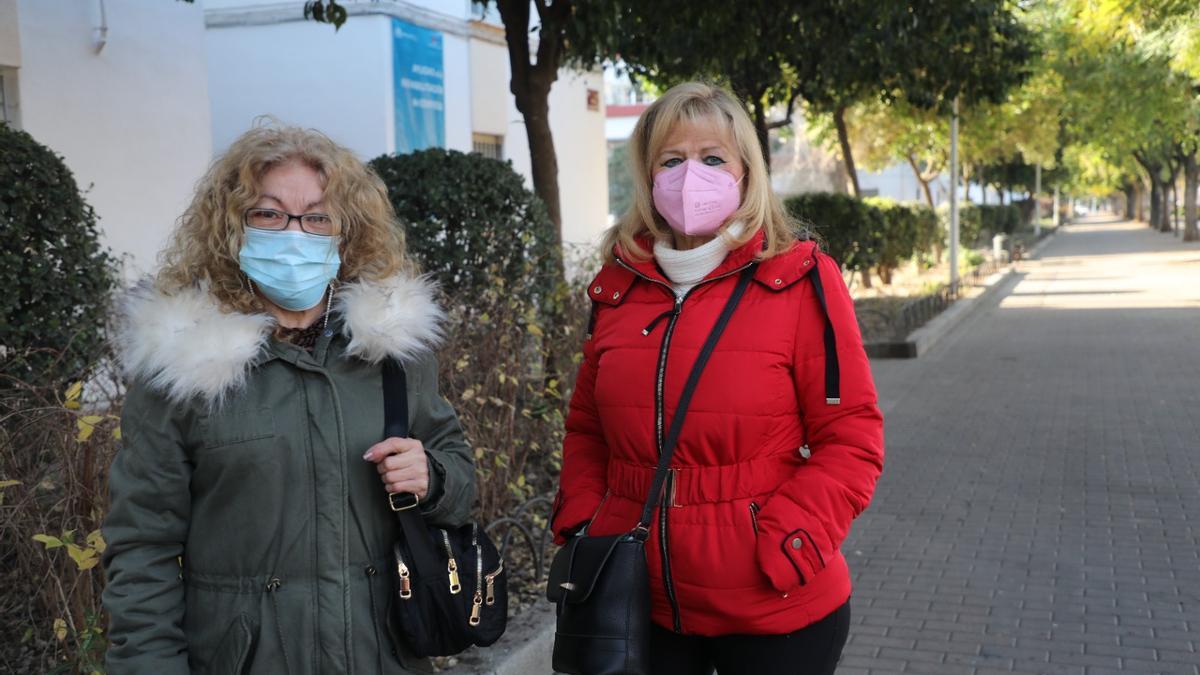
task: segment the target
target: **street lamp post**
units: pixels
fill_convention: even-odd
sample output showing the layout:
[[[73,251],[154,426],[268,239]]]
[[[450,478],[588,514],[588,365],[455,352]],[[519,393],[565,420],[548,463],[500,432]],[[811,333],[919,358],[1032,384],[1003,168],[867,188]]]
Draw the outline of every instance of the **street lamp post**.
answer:
[[[951,123],[950,156],[950,231],[949,236],[950,290],[953,295],[957,293],[959,280],[958,263],[959,229],[958,188],[958,169],[959,99],[957,95],[953,102],[953,107]]]
[[[1041,234],[1040,191],[1041,193],[1041,168],[1040,164],[1035,164],[1035,188],[1034,192],[1035,210],[1035,238],[1040,238]]]

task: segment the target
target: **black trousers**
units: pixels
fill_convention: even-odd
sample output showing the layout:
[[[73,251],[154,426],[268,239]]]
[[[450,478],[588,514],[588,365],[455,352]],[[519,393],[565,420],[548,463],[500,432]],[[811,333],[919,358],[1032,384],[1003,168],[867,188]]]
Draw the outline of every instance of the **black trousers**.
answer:
[[[851,605],[847,602],[828,616],[793,633],[778,635],[730,635],[711,637],[678,634],[655,625],[651,637],[651,672],[655,675],[711,675],[715,669],[718,675],[830,675],[834,672],[848,635]]]

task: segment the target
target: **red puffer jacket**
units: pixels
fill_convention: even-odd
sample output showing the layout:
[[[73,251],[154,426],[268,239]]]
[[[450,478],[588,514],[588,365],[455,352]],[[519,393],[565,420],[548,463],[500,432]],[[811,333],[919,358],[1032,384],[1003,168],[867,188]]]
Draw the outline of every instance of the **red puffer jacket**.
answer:
[[[883,423],[851,301],[837,264],[810,242],[798,242],[787,252],[762,262],[699,380],[675,453],[647,546],[654,622],[679,632],[704,635],[790,633],[824,617],[849,599],[850,576],[840,547],[854,518],[866,508],[883,465]],[[738,274],[762,247],[762,233],[735,251],[680,302],[653,260],[636,262],[625,256],[604,267],[589,288],[595,311],[567,420],[561,481],[551,525],[559,541],[586,521],[593,536],[630,531],[637,523],[654,474],[660,444],[697,354],[736,284]]]

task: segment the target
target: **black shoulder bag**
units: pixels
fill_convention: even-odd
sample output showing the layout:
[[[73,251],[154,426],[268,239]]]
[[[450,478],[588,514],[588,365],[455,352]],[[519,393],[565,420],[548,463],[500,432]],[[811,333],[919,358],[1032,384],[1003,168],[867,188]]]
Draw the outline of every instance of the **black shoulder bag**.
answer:
[[[502,560],[483,528],[474,522],[455,529],[440,529],[426,523],[416,508],[418,501],[413,494],[388,494],[389,503],[403,531],[393,546],[393,570],[394,594],[389,615],[390,628],[418,657],[454,655],[473,645],[488,646],[497,641],[505,630],[507,618],[507,589]],[[405,438],[408,434],[406,375],[401,365],[388,359],[383,366],[385,438]]]
[[[557,622],[552,662],[554,671],[576,675],[649,675],[649,639],[651,627],[648,571],[644,550],[654,509],[659,503],[667,471],[693,394],[705,366],[751,279],[756,268],[752,263],[740,276],[736,286],[697,357],[683,389],[660,455],[655,476],[638,524],[628,533],[605,536],[580,535],[572,538],[556,555],[552,563],[547,590],[548,599],[557,604]]]

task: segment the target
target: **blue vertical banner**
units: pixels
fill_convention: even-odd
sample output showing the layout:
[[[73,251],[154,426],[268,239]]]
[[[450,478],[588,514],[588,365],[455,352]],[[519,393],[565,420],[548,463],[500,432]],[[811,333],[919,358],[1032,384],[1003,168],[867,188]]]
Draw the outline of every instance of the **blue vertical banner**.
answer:
[[[395,121],[395,151],[402,154],[430,147],[445,147],[443,40],[442,33],[392,18],[393,44],[393,62]]]

